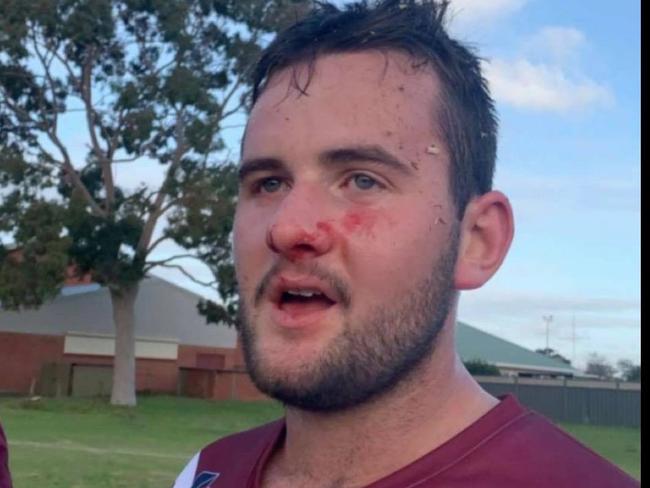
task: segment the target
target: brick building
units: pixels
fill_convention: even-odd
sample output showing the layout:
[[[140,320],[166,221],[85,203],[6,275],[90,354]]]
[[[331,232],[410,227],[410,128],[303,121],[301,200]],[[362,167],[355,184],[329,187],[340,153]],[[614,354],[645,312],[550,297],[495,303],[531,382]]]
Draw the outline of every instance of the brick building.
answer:
[[[0,311],[0,393],[78,395],[110,394],[114,345],[114,330],[109,292],[87,279],[79,279],[70,271],[65,287],[57,298],[38,309],[19,312]],[[136,304],[136,387],[139,392],[178,394],[216,399],[234,399],[249,400],[265,398],[253,385],[246,373],[236,331],[224,326],[207,325],[196,307],[200,296],[160,278],[153,277],[142,281]],[[458,321],[456,337],[458,352],[463,360],[479,359],[497,366],[503,374],[516,376],[575,377],[582,374],[570,366],[504,340]]]
[[[95,283],[71,278],[57,298],[38,309],[14,312],[0,310],[0,392],[27,394],[93,395],[110,393],[114,347],[114,330],[109,292]],[[182,394],[218,399],[255,399],[264,397],[254,387],[245,371],[236,331],[224,326],[207,325],[204,318],[196,312],[199,296],[164,280],[153,277],[142,281],[136,305],[136,387],[139,392]]]

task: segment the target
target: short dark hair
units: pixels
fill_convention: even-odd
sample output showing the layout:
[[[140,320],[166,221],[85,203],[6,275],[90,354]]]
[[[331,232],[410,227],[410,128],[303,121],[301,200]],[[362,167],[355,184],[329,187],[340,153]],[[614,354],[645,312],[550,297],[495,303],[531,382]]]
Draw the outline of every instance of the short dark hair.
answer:
[[[365,0],[339,8],[326,2],[317,2],[306,16],[279,34],[262,53],[253,73],[252,106],[256,103],[271,76],[283,69],[307,62],[310,74],[305,86],[299,87],[294,75],[294,86],[303,92],[307,89],[317,58],[322,55],[372,50],[405,52],[409,57],[433,68],[442,83],[443,102],[436,115],[448,147],[451,161],[450,185],[459,220],[463,215],[467,204],[472,197],[490,191],[495,167],[498,123],[493,101],[480,68],[480,58],[472,52],[471,48],[449,37],[445,25],[445,16],[449,1],[423,0],[380,0],[371,6]]]

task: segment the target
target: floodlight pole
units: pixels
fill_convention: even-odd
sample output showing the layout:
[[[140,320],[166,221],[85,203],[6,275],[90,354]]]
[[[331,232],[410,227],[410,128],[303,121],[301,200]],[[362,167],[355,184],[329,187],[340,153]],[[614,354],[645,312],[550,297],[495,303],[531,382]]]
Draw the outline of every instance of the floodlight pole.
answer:
[[[546,324],[546,349],[548,353],[549,347],[549,329],[550,323],[553,319],[553,315],[543,315],[542,318]]]
[[[572,319],[572,339],[573,345],[572,358],[574,365],[575,363],[575,342],[576,338],[575,331],[575,314],[573,314]]]

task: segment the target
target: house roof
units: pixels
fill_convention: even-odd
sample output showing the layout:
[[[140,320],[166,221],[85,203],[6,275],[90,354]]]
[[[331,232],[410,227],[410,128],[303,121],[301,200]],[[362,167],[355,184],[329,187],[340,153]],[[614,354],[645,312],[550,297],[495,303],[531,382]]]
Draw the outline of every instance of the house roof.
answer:
[[[158,277],[152,277],[141,281],[136,304],[136,337],[171,340],[180,344],[217,347],[236,347],[236,330],[229,327],[206,324],[205,318],[198,313],[197,306],[200,296]],[[114,329],[109,292],[106,288],[95,284],[81,284],[73,286],[65,286],[59,296],[35,310],[25,310],[18,312],[0,310],[0,331],[55,335],[64,335],[70,332],[114,335]]]
[[[461,322],[457,322],[456,335],[456,344],[459,355],[463,361],[479,359],[500,367],[516,369],[553,372],[577,375],[581,375],[581,372],[560,361],[530,350]]]

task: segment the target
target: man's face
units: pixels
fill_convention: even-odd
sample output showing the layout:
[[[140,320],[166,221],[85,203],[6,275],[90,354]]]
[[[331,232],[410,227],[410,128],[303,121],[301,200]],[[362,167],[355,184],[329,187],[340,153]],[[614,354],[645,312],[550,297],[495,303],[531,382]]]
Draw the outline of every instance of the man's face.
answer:
[[[453,273],[456,255],[458,225],[448,186],[449,157],[433,115],[439,95],[439,87],[429,68],[414,69],[405,55],[368,52],[321,57],[305,96],[292,86],[293,69],[275,74],[251,112],[243,148],[240,192],[235,222],[235,259],[242,306],[242,337],[249,370],[259,388],[290,405],[312,410],[332,410],[354,406],[391,388],[430,353],[437,333],[448,315],[453,297]],[[304,81],[305,70],[297,69],[298,81]]]

